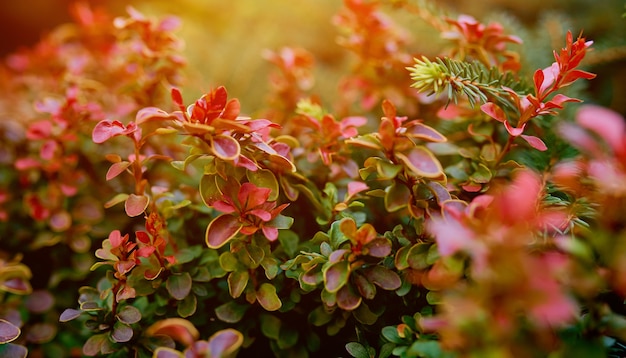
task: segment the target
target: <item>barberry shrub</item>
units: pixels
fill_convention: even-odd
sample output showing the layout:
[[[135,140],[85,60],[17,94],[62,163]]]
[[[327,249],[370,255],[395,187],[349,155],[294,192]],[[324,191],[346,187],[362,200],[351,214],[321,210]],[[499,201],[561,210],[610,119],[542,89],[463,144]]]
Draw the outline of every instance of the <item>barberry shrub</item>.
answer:
[[[314,92],[315,54],[301,47],[284,47],[263,53],[272,66],[267,106],[244,115],[244,105],[220,84],[191,101],[184,87],[183,43],[175,34],[179,18],[154,19],[130,7],[127,15],[115,18],[80,3],[72,7],[75,22],[44,37],[38,45],[10,55],[0,69],[1,100],[0,205],[0,355],[8,357],[42,356],[229,357],[237,355],[391,357],[464,357],[605,356],[619,351],[626,339],[626,224],[626,123],[621,115],[596,103],[584,86],[596,77],[584,63],[594,44],[576,29],[564,29],[559,50],[534,57],[546,60],[536,68],[522,55],[539,50],[499,22],[484,23],[468,15],[446,15],[426,2],[346,0],[333,21],[339,31],[339,44],[354,56],[354,66],[336,71],[337,96],[328,97]],[[394,21],[394,10],[411,15],[442,36],[436,56],[413,44],[421,38]]]

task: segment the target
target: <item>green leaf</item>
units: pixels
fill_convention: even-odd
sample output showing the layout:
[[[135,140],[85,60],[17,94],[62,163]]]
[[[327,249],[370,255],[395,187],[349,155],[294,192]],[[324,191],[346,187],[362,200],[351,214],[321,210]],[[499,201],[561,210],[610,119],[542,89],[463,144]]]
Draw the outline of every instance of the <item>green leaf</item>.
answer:
[[[125,193],[120,193],[116,195],[111,199],[104,204],[104,208],[110,208],[120,203],[124,202],[128,199],[129,195]]]
[[[382,336],[388,341],[392,343],[398,344],[402,344],[403,343],[403,339],[399,336],[397,328],[394,326],[385,326],[381,331]]]
[[[279,338],[281,327],[281,321],[279,318],[269,314],[263,314],[260,316],[261,330],[265,336],[271,339],[277,340]]]
[[[269,283],[263,283],[259,288],[256,293],[257,300],[258,300],[262,307],[268,311],[274,311],[279,309],[283,305],[279,298],[277,294],[275,286]]]
[[[407,356],[417,356],[425,358],[439,358],[443,357],[443,352],[440,346],[439,342],[433,341],[415,341],[410,347],[407,352]]]
[[[199,185],[199,189],[200,195],[205,205],[211,207],[215,201],[219,200],[222,196],[216,181],[216,175],[203,175],[200,181]]]
[[[167,279],[166,284],[166,288],[169,294],[175,299],[180,301],[184,299],[189,294],[191,290],[192,280],[190,275],[187,271],[179,274],[173,274]]]
[[[241,305],[237,303],[233,300],[225,303],[215,308],[215,312],[217,317],[221,320],[227,323],[236,323],[240,321],[250,306],[248,305]]]
[[[284,350],[295,346],[298,341],[299,334],[297,329],[290,329],[286,327],[282,327],[280,331],[280,335],[277,344],[279,349]]]
[[[368,326],[372,326],[378,319],[379,316],[372,312],[367,304],[363,303],[357,308],[353,312],[354,316],[359,322]]]
[[[113,329],[111,333],[111,339],[115,342],[120,343],[127,342],[131,340],[133,336],[133,330],[130,325],[117,321],[115,324]]]
[[[334,293],[347,284],[350,273],[350,269],[348,261],[339,261],[329,266],[324,272],[324,279],[325,287],[328,292]]]
[[[277,201],[279,194],[279,185],[278,181],[272,171],[265,169],[260,169],[256,171],[247,171],[246,174],[248,181],[254,184],[258,187],[262,187],[271,189],[271,192],[268,201]]]
[[[368,351],[367,348],[360,343],[356,342],[350,342],[345,345],[345,347],[347,351],[352,357],[357,358],[370,358],[373,356],[370,356]]]
[[[230,294],[234,298],[239,297],[243,292],[248,283],[249,278],[249,274],[247,270],[245,271],[237,271],[231,272],[228,276],[227,280]]]
[[[396,153],[396,157],[402,161],[406,166],[409,169],[414,173],[420,176],[428,178],[438,178],[443,176],[443,170],[439,161],[428,149],[422,146],[418,146],[411,149],[406,155],[402,153]]]
[[[327,310],[322,306],[318,306],[308,314],[308,321],[315,326],[319,327],[324,325],[331,321],[333,317],[331,313],[327,312]]]
[[[289,257],[294,257],[298,252],[299,236],[294,232],[290,230],[280,230],[279,232],[278,239],[282,248]]]
[[[229,251],[224,251],[219,257],[219,261],[221,268],[228,272],[231,272],[236,271],[241,268],[241,269],[245,269],[244,268],[240,263],[237,258],[233,253]]]
[[[385,209],[389,212],[394,212],[399,210],[407,206],[410,201],[411,192],[407,186],[401,183],[395,181],[385,189],[386,194],[384,199]]]
[[[4,319],[0,319],[0,344],[5,344],[13,341],[18,338],[21,332],[20,328],[12,323]]]
[[[191,316],[196,312],[197,306],[197,298],[195,294],[190,294],[185,297],[182,301],[178,302],[177,307],[177,312],[181,317],[185,318]]]
[[[136,323],[140,321],[142,317],[141,312],[134,306],[127,305],[118,311],[116,316],[119,321],[128,324],[132,324]]]
[[[243,226],[243,224],[234,216],[227,214],[222,214],[211,221],[211,222],[207,227],[205,238],[206,243],[209,248],[216,249],[222,246],[237,235]]]

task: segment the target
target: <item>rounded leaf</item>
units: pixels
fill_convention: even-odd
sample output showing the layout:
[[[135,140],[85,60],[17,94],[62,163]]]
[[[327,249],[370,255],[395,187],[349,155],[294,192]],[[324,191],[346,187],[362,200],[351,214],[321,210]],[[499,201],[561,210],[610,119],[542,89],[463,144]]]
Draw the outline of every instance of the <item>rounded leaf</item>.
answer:
[[[233,160],[240,156],[240,146],[238,142],[233,138],[229,136],[223,135],[217,135],[212,138],[211,144],[211,148],[214,155],[221,159],[226,160]]]
[[[275,311],[279,309],[283,305],[279,298],[277,294],[275,286],[269,283],[262,283],[256,294],[257,299],[262,307],[268,311]]]
[[[326,290],[332,293],[337,291],[341,288],[347,284],[350,273],[350,270],[348,261],[340,261],[333,264],[327,268],[324,272],[324,281]]]
[[[173,274],[167,279],[166,284],[166,288],[169,294],[175,299],[179,301],[184,299],[190,293],[192,284],[192,280],[190,275],[187,271],[179,274]]]
[[[10,342],[16,339],[20,335],[21,331],[19,327],[10,322],[0,318],[0,344],[5,344]]]
[[[205,240],[208,247],[214,249],[220,248],[222,246],[237,235],[243,226],[234,216],[226,214],[222,214],[211,221],[207,228],[205,236]]]
[[[149,197],[142,195],[130,194],[125,202],[125,211],[129,217],[135,217],[141,215],[146,209],[149,203]]]
[[[140,321],[142,317],[141,312],[137,308],[133,306],[127,305],[118,311],[117,318],[119,321],[128,324],[132,324],[136,323]]]
[[[131,340],[133,336],[133,330],[131,326],[127,324],[118,321],[115,324],[113,329],[111,333],[111,339],[118,343],[127,342]]]
[[[400,287],[402,282],[400,277],[395,272],[390,270],[382,266],[376,265],[368,268],[364,271],[364,274],[368,280],[383,289],[388,290],[394,290]]]
[[[0,345],[0,356],[8,358],[26,358],[28,355],[28,349],[21,345],[10,343],[6,344]]]
[[[402,153],[396,153],[397,158],[401,160],[411,171],[420,176],[430,178],[437,178],[443,176],[443,170],[439,161],[426,147],[418,146],[411,149],[406,155]]]
[[[193,324],[187,320],[175,317],[173,318],[169,318],[156,322],[145,330],[145,335],[150,336],[165,335],[187,346],[191,345],[199,336],[199,332]]]
[[[227,329],[221,330],[212,335],[209,339],[209,350],[212,357],[227,357],[231,356],[240,348],[243,343],[244,339],[243,335],[238,331],[234,329]]]

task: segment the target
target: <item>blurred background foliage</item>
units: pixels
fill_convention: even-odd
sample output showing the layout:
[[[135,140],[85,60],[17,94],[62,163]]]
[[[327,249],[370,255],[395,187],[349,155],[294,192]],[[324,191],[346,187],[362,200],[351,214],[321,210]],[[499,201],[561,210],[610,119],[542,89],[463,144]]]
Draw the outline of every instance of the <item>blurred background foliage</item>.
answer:
[[[337,92],[336,73],[348,71],[353,57],[336,43],[338,29],[332,24],[332,18],[342,6],[342,0],[241,0],[231,1],[209,0],[88,0],[94,7],[103,7],[115,15],[123,15],[128,4],[149,15],[175,14],[184,21],[179,33],[186,43],[183,55],[188,61],[184,96],[191,99],[220,85],[224,85],[232,95],[242,99],[243,111],[251,115],[266,102],[267,75],[273,68],[269,62],[262,59],[263,50],[291,46],[304,48],[315,54],[315,92],[323,98],[333,98]],[[436,6],[451,17],[462,13],[471,15],[485,23],[493,19],[501,22],[526,42],[524,58],[531,62],[524,68],[536,69],[550,64],[553,59],[545,56],[554,48],[560,48],[564,32],[570,29],[575,33],[583,30],[586,37],[595,41],[595,49],[586,61],[599,76],[591,85],[591,96],[593,101],[626,114],[626,20],[623,16],[625,0],[486,0],[478,1],[446,0],[436,2]],[[58,25],[69,21],[68,6],[73,0],[30,0],[26,1],[0,1],[0,56],[4,56],[21,47],[32,45],[44,34]],[[411,48],[416,54],[435,55],[441,49],[438,32],[414,15],[395,11],[388,11],[411,35]],[[417,5],[428,3],[420,0],[410,0]],[[398,1],[388,0],[390,9]]]

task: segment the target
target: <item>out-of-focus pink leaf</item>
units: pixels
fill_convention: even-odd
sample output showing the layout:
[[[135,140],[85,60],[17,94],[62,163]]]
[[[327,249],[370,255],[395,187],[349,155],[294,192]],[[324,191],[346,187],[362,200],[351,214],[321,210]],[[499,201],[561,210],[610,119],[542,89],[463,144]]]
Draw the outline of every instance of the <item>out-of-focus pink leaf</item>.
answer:
[[[613,150],[618,151],[626,146],[626,123],[623,117],[618,113],[610,109],[595,105],[583,105],[578,111],[576,115],[576,120],[581,126],[594,132],[604,139],[612,148]]]

